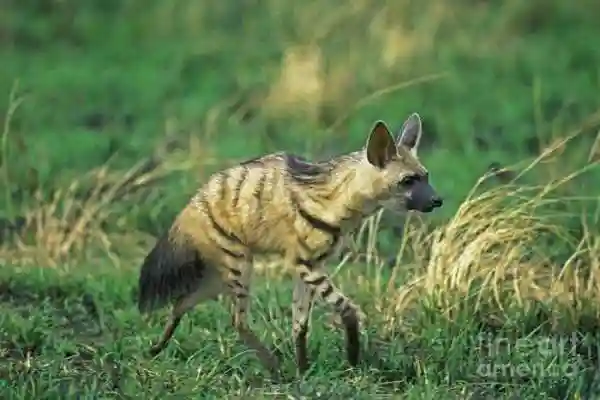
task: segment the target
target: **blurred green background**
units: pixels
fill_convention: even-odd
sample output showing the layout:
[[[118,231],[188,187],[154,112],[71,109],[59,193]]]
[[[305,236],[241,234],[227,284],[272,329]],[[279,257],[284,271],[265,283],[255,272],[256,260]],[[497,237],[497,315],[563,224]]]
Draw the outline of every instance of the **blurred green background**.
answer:
[[[555,1],[458,1],[355,0],[337,4],[318,0],[291,4],[270,0],[208,1],[4,0],[0,13],[0,90],[6,110],[11,89],[23,100],[11,119],[2,166],[10,169],[1,187],[11,194],[2,196],[4,217],[14,218],[39,188],[50,191],[110,159],[113,166],[124,168],[150,155],[159,144],[168,140],[172,149],[179,149],[195,167],[172,177],[127,208],[125,226],[155,233],[165,228],[205,175],[231,162],[281,149],[317,158],[356,149],[361,146],[374,119],[383,119],[396,129],[411,111],[422,114],[426,130],[421,157],[430,169],[435,186],[448,199],[442,215],[450,216],[475,182],[494,163],[504,166],[537,154],[557,138],[580,126],[600,105],[599,3],[586,0],[570,3]],[[586,162],[580,150],[589,150],[597,132],[591,127],[574,146],[571,168]],[[545,172],[552,174],[567,168],[563,160],[560,165],[548,165]],[[598,174],[586,181],[588,190],[597,190]]]

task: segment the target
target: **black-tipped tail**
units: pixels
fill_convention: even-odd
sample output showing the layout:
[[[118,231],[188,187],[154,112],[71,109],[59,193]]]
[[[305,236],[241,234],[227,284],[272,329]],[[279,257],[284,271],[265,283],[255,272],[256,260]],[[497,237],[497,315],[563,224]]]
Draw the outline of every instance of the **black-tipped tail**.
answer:
[[[159,239],[154,247],[146,257],[142,265],[139,278],[138,309],[142,314],[162,307],[174,300],[196,290],[205,272],[205,266],[197,251],[189,241],[178,238],[174,241],[169,232]]]

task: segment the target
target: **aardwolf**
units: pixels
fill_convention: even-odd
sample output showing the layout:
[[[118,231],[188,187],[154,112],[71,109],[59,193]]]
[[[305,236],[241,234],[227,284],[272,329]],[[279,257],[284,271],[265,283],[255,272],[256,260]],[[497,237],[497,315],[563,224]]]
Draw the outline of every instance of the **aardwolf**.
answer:
[[[244,343],[256,352],[263,365],[278,376],[280,360],[260,342],[247,323],[253,255],[274,254],[281,257],[283,267],[294,272],[295,280],[292,309],[293,319],[292,331],[296,349],[296,361],[300,374],[308,369],[306,345],[309,317],[314,297],[318,296],[340,315],[346,334],[346,349],[349,365],[356,366],[359,359],[359,308],[335,286],[322,266],[339,246],[341,236],[356,227],[365,218],[382,208],[398,213],[414,210],[427,213],[442,206],[442,201],[429,182],[428,170],[418,161],[417,152],[422,134],[422,124],[419,115],[415,113],[408,117],[397,134],[393,135],[382,120],[374,124],[362,149],[323,162],[313,163],[292,154],[275,153],[251,160],[213,174],[176,218],[172,226],[145,258],[140,272],[138,305],[140,312],[145,313],[172,304],[172,312],[159,342],[149,350],[154,357],[164,349],[185,313],[200,302],[214,299],[223,292],[231,296],[234,308],[232,322]]]

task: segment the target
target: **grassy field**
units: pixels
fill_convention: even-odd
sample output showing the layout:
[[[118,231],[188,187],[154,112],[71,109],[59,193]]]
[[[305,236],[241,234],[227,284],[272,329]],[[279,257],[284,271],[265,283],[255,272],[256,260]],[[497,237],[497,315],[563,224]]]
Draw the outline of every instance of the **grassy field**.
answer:
[[[600,52],[597,2],[528,1],[354,0],[337,9],[331,2],[221,1],[7,1],[0,13],[0,94],[3,98],[0,149],[0,392],[3,398],[223,398],[592,399],[600,396],[600,135]],[[404,221],[379,215],[354,234],[354,250],[343,260],[331,262],[333,278],[364,310],[370,320],[363,333],[363,359],[359,368],[350,369],[345,361],[342,333],[326,307],[315,308],[309,346],[313,365],[306,377],[296,378],[291,339],[291,283],[275,266],[262,264],[254,286],[253,327],[262,339],[285,355],[285,382],[271,382],[253,355],[236,340],[225,303],[205,304],[188,316],[165,353],[152,360],[144,353],[163,329],[165,312],[142,319],[134,304],[139,262],[203,180],[217,169],[267,152],[285,150],[317,159],[359,148],[375,118],[397,127],[414,110],[422,115],[426,132],[420,154],[445,202],[444,209],[432,216],[411,215]]]

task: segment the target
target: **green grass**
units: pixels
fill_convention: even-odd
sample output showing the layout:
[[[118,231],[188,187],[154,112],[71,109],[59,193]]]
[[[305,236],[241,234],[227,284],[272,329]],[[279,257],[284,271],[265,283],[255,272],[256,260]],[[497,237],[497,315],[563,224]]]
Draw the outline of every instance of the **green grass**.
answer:
[[[265,342],[282,350],[287,383],[268,383],[268,377],[257,361],[236,339],[225,308],[219,304],[206,304],[188,317],[166,352],[153,360],[144,353],[162,330],[160,318],[143,321],[132,304],[132,284],[136,279],[131,272],[77,270],[66,274],[50,270],[29,269],[8,273],[4,270],[2,328],[3,361],[0,367],[3,392],[17,398],[63,398],[76,395],[80,398],[169,398],[173,396],[191,396],[199,398],[266,398],[274,395],[316,398],[372,398],[377,395],[410,398],[516,398],[574,398],[598,387],[599,378],[595,371],[598,353],[597,337],[592,335],[551,334],[542,326],[534,329],[521,326],[494,327],[480,323],[464,312],[451,322],[432,309],[423,308],[411,319],[410,334],[392,330],[384,334],[376,324],[363,333],[363,360],[358,368],[349,370],[344,357],[342,332],[333,327],[323,308],[319,306],[313,314],[313,328],[310,340],[310,354],[313,367],[305,378],[296,381],[290,333],[289,301],[291,289],[285,281],[270,281],[259,285],[254,303],[254,328]],[[370,310],[369,293],[350,290],[360,304]],[[349,270],[338,279],[346,289],[352,274]]]
[[[373,398],[377,394],[405,398],[592,398],[600,393],[595,329],[598,325],[599,196],[600,59],[598,5],[590,0],[569,4],[556,0],[523,2],[370,0],[351,2],[343,8],[319,1],[290,4],[272,1],[70,1],[8,2],[0,12],[0,97],[4,96],[0,156],[0,392],[12,398],[62,398],[75,393],[81,398],[183,397],[212,398],[261,398],[279,394],[281,398]],[[372,322],[364,333],[366,357],[355,371],[346,365],[341,332],[329,327],[323,308],[316,310],[310,344],[313,368],[305,379],[295,379],[289,332],[289,282],[257,277],[254,326],[266,343],[283,348],[288,383],[270,385],[254,357],[236,341],[225,307],[210,303],[191,313],[166,353],[151,361],[143,352],[159,334],[164,320],[157,315],[145,322],[134,308],[136,273],[142,257],[206,176],[225,165],[272,151],[284,150],[318,158],[359,148],[375,118],[397,127],[413,110],[421,113],[426,128],[421,156],[446,206],[426,221],[446,234],[446,239],[423,239],[411,223],[404,241],[385,228],[377,234],[377,252],[384,261],[401,254],[400,266],[393,272],[378,259],[346,267],[335,279],[367,310]],[[493,162],[506,167],[524,160],[526,165],[541,154],[546,154],[516,184],[549,186],[576,170],[587,170],[554,189],[537,207],[523,206],[522,197],[536,197],[512,187],[496,193],[500,179],[483,185],[491,194],[481,202],[468,202],[469,192]],[[487,250],[464,268],[460,256],[470,242],[479,243],[486,233],[494,237],[481,245]],[[447,249],[446,259],[432,264],[427,261],[435,246]],[[384,217],[387,229],[403,223]],[[575,347],[560,348],[568,338]]]

